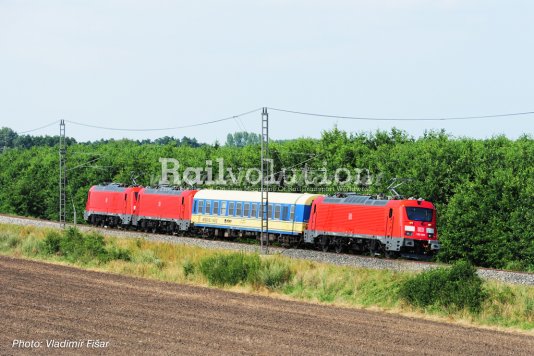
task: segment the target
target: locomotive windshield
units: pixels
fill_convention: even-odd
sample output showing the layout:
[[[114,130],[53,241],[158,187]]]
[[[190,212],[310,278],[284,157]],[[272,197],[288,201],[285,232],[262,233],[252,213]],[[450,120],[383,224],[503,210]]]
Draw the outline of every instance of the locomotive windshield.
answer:
[[[406,207],[406,210],[408,217],[409,220],[416,221],[430,222],[432,221],[433,211],[434,210],[426,208],[410,207]]]

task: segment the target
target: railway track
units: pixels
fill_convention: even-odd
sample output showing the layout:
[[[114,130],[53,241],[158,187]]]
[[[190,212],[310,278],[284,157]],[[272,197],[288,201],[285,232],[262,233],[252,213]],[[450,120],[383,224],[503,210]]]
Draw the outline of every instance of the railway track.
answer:
[[[431,262],[387,259],[350,254],[339,254],[306,249],[299,249],[276,247],[269,247],[270,254],[280,254],[288,257],[338,265],[384,270],[405,271],[420,271],[441,266],[442,264]],[[98,231],[104,234],[117,237],[138,238],[149,240],[191,245],[207,248],[251,252],[259,252],[259,245],[223,240],[213,240],[191,237],[148,233],[129,230],[99,228],[87,225],[78,225],[77,227],[84,231]],[[485,268],[478,268],[478,273],[482,278],[491,279],[513,284],[528,285],[534,285],[534,273],[517,272]],[[21,217],[0,214],[0,223],[28,226],[60,228],[57,222],[33,218]]]

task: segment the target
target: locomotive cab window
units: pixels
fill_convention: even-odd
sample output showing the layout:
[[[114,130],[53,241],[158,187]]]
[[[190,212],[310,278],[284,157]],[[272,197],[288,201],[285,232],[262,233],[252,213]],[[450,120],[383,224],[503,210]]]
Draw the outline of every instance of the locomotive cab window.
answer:
[[[406,207],[406,212],[409,220],[415,221],[430,222],[432,221],[433,213],[433,209],[414,207]]]

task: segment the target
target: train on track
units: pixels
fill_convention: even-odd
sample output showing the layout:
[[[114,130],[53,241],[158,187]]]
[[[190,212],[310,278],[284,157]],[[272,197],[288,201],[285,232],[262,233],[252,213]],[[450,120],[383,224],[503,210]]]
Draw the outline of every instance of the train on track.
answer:
[[[280,193],[270,192],[268,203],[264,216],[268,216],[267,235],[269,241],[277,242],[284,246],[313,246],[324,251],[333,250],[338,253],[351,251],[391,257],[402,256],[416,258],[432,257],[440,248],[436,226],[436,209],[431,202],[420,199],[381,199],[377,197],[349,193],[333,196],[303,193]],[[165,187],[161,188],[129,187],[117,184],[95,185],[89,190],[84,219],[92,225],[135,229],[140,231],[220,238],[259,238],[262,230],[262,199],[261,192],[220,190],[183,190]]]

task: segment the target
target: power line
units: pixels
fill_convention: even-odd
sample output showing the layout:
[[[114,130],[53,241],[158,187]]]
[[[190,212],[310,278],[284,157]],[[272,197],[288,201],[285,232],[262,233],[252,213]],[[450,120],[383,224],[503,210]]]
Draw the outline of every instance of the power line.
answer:
[[[534,111],[511,113],[472,116],[454,117],[428,118],[390,118],[370,117],[348,116],[327,114],[323,114],[307,112],[276,108],[268,107],[269,110],[293,114],[318,117],[343,119],[352,120],[375,121],[440,121],[463,120],[468,120],[505,117],[516,117],[530,115],[534,114]],[[67,120],[65,122],[80,126],[98,129],[116,131],[134,131],[138,132],[159,131],[182,129],[207,125],[230,120],[235,120],[241,130],[245,127],[243,122],[239,118],[262,110],[262,108],[258,108],[253,110],[224,118],[193,124],[173,127],[161,128],[148,128],[144,129],[134,128],[122,128],[108,127],[88,124]],[[44,129],[57,124],[59,119],[46,125],[29,130],[16,132],[18,134],[25,134]]]
[[[453,117],[431,118],[388,118],[368,117],[346,116],[313,113],[290,110],[273,108],[269,107],[269,110],[294,114],[319,117],[332,118],[355,120],[376,121],[438,121],[461,120],[483,119],[486,118],[509,117],[514,116],[523,116],[525,115],[534,114],[534,111],[528,112],[511,113],[501,114],[487,115],[475,116]]]
[[[83,167],[95,162],[100,158],[98,156],[97,158],[93,158],[93,159],[74,167],[67,169],[67,171],[69,171]]]
[[[40,130],[57,124],[60,121],[58,120],[57,120],[53,122],[44,126],[33,129],[30,130],[17,132],[17,134],[24,134]]]
[[[237,118],[235,118],[235,121],[239,129],[239,130],[244,131],[246,131],[243,125],[241,120]]]
[[[157,131],[161,131],[181,129],[202,126],[220,122],[237,119],[238,118],[262,110],[259,108],[236,115],[220,119],[214,120],[193,124],[181,126],[162,128],[147,128],[143,129],[131,128],[117,128],[101,126],[87,124],[66,120],[65,121],[72,124],[87,127],[106,130],[117,131],[133,131],[140,132]]]
[[[288,169],[286,169],[276,172],[273,173],[273,175],[277,175],[278,174],[283,173],[289,169],[290,170],[294,168],[296,168],[305,164],[318,158],[317,156],[319,156],[316,154],[314,155],[308,159],[298,163],[292,166],[288,167]]]

